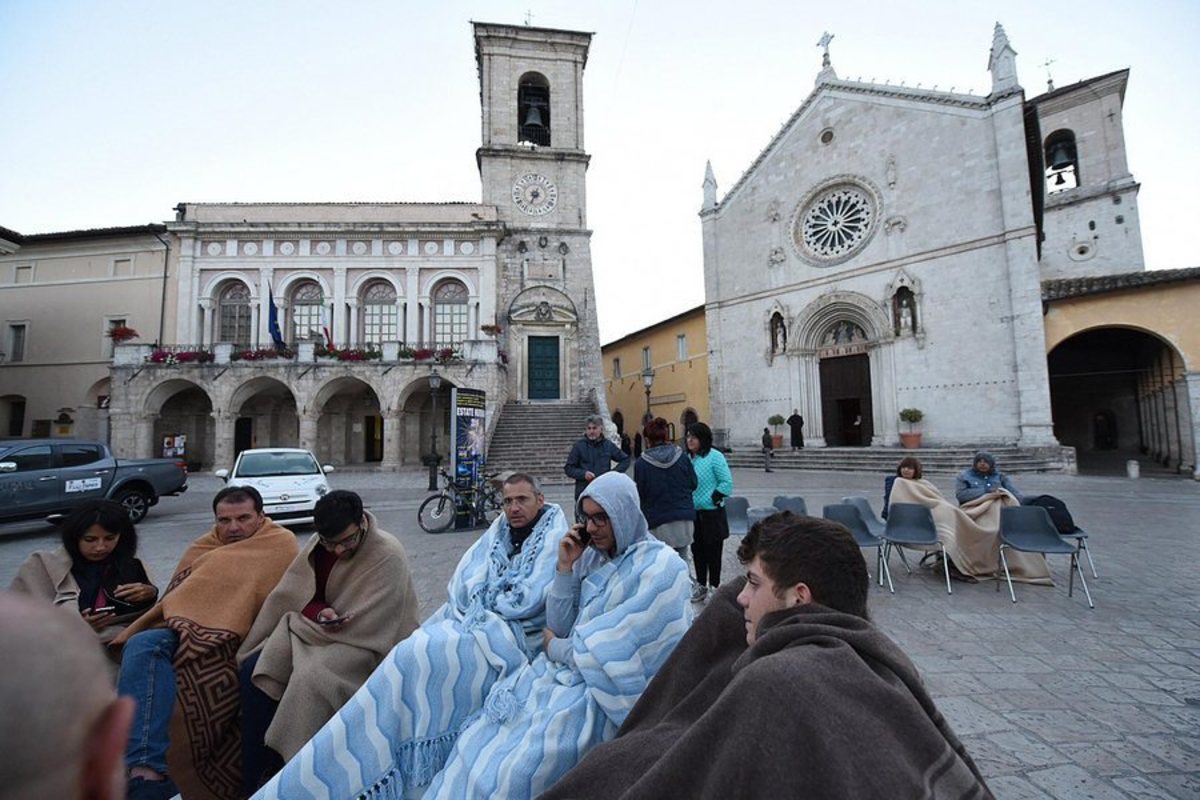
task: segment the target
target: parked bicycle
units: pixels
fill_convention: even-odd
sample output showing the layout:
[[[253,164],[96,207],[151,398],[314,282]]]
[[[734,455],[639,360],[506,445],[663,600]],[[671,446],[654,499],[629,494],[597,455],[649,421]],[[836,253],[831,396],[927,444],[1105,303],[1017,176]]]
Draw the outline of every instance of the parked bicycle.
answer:
[[[485,474],[476,484],[464,487],[460,485],[444,470],[439,470],[445,484],[438,494],[429,497],[419,506],[418,521],[421,528],[428,533],[439,533],[448,530],[460,513],[468,515],[471,527],[488,526],[502,510],[501,495],[490,480],[500,473]]]

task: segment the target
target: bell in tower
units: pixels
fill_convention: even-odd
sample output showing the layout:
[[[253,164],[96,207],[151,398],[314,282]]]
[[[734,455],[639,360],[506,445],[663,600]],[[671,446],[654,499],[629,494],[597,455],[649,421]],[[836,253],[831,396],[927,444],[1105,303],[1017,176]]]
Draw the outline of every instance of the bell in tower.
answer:
[[[550,87],[545,77],[531,71],[520,78],[518,90],[518,110],[519,130],[518,143],[527,143],[540,146],[551,146],[550,119]]]

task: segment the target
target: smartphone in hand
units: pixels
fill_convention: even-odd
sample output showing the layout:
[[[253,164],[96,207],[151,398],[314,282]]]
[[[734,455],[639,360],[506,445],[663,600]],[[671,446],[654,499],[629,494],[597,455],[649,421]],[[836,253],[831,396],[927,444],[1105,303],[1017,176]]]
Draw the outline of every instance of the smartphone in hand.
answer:
[[[589,545],[591,540],[591,535],[587,528],[586,523],[576,523],[573,527],[575,533],[580,542],[585,546]]]
[[[115,606],[105,606],[103,607],[89,609],[87,613],[93,614],[110,613],[116,610]]]
[[[343,623],[351,619],[352,615],[346,614],[341,616],[333,618],[317,620],[318,624],[323,626],[339,624]]]

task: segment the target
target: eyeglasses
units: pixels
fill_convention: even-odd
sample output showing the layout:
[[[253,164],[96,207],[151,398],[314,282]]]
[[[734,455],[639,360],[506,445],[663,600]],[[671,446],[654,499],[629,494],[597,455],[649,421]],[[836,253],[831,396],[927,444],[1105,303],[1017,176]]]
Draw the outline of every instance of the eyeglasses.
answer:
[[[332,539],[318,534],[319,541],[323,546],[332,551],[340,548],[344,550],[356,547],[365,533],[365,531],[360,525],[356,532],[340,539]]]
[[[596,524],[598,527],[608,525],[610,521],[610,516],[605,512],[601,511],[594,514],[587,514],[580,511],[580,521],[586,524],[590,522]]]

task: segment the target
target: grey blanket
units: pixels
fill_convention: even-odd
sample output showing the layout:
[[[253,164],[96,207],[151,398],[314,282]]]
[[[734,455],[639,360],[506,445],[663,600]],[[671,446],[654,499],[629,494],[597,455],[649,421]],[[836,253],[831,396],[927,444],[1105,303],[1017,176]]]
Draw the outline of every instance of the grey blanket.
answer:
[[[745,580],[740,578],[723,586],[643,694],[613,741],[598,746],[546,793],[543,798],[778,797],[931,798],[993,798],[977,768],[924,689],[915,667],[893,642],[866,621],[813,604],[765,616],[755,645],[747,649],[742,612],[735,599]]]

